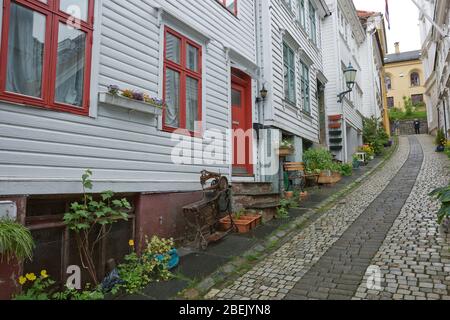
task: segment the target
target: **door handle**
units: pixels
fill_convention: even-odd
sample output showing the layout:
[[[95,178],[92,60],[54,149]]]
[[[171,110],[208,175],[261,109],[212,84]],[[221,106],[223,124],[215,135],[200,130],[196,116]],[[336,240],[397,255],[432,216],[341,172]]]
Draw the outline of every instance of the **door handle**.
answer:
[[[241,123],[238,121],[233,121],[232,124],[234,125],[238,125]]]

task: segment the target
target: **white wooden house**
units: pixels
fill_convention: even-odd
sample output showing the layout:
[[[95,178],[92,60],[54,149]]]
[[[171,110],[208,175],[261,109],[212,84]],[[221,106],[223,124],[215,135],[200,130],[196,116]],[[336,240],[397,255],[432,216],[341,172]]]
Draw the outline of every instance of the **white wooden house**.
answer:
[[[184,204],[201,199],[200,171],[205,169],[226,175],[231,179],[233,166],[228,159],[233,152],[231,143],[227,142],[226,130],[232,128],[251,129],[255,116],[255,102],[258,77],[255,13],[255,0],[169,0],[165,1],[137,0],[94,0],[76,1],[0,0],[1,37],[0,98],[0,197],[33,205],[34,198],[59,199],[64,195],[76,195],[82,192],[80,178],[85,169],[93,170],[94,192],[108,190],[128,194],[135,199],[136,217],[145,233],[158,232],[165,237],[182,232],[179,210]],[[128,101],[106,94],[110,85],[142,92],[152,97],[166,100],[167,108],[163,111],[136,101]],[[214,155],[215,162],[208,161],[208,153],[195,154],[195,149],[208,139],[208,131],[222,132],[222,141],[215,141],[220,147]],[[174,149],[183,138],[193,140],[191,162],[184,163],[173,162]],[[256,145],[252,143],[241,167],[247,176],[255,176],[256,168],[250,161],[257,158]],[[49,212],[40,208],[33,215],[45,215]],[[177,129],[184,129],[184,134],[173,133]],[[22,215],[27,216],[23,207]]]
[[[264,125],[278,130],[278,136],[282,139],[289,139],[294,143],[295,154],[287,159],[293,161],[302,161],[302,155],[304,148],[321,143],[320,134],[320,105],[324,114],[323,91],[327,81],[323,70],[322,21],[331,15],[325,2],[321,0],[273,0],[259,2],[260,31],[259,48],[261,52],[260,57],[262,80],[269,93],[262,110]],[[326,130],[322,126],[322,131]]]
[[[331,131],[336,131],[337,128],[329,128],[328,141],[335,139],[332,137],[338,137],[342,138],[342,143],[330,143],[329,145],[335,155],[342,161],[346,162],[352,160],[352,156],[357,150],[362,143],[363,116],[362,112],[363,104],[363,75],[361,61],[361,45],[364,43],[366,35],[357,15],[353,2],[350,0],[326,0],[328,5],[333,14],[330,18],[324,20],[323,29],[323,50],[327,53],[324,57],[324,63],[325,75],[329,81],[326,90],[326,103],[328,127],[332,126],[338,122],[330,124],[330,117],[341,116],[340,136],[335,135],[331,136]],[[343,102],[339,103],[337,98],[340,93],[348,90],[344,75],[344,70],[351,64],[357,71],[356,82],[352,92],[344,97]]]

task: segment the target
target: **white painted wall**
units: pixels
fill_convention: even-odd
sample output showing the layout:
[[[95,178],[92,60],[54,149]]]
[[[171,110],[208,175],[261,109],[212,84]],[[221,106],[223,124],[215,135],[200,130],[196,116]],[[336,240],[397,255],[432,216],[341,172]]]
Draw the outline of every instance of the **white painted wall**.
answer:
[[[175,144],[168,133],[158,130],[155,119],[149,115],[134,113],[104,105],[97,104],[96,99],[92,99],[91,117],[84,117],[58,112],[0,102],[0,195],[17,194],[77,193],[82,190],[79,181],[83,171],[87,168],[93,169],[95,191],[110,189],[120,192],[200,190],[199,174],[202,169],[208,169],[230,175],[230,165],[174,165],[171,160],[171,151]],[[239,1],[239,14],[236,18],[215,1],[177,0],[156,1],[144,0],[97,0],[94,43],[98,46],[98,56],[94,59],[92,93],[94,98],[110,84],[116,84],[124,88],[143,90],[154,96],[162,96],[161,58],[162,54],[162,28],[167,20],[160,21],[155,6],[161,6],[180,19],[171,19],[170,25],[204,46],[203,107],[205,128],[223,130],[230,127],[230,104],[229,73],[230,63],[224,48],[229,47],[240,55],[237,61],[249,65],[256,64],[256,53],[254,0]],[[231,151],[223,148],[224,155]],[[211,42],[205,43],[204,38],[209,38]],[[186,32],[185,25],[192,27]]]
[[[352,126],[357,131],[362,130],[363,124],[362,108],[363,94],[363,75],[361,63],[361,57],[362,53],[361,48],[365,38],[365,33],[356,14],[356,10],[352,2],[347,0],[327,0],[326,2],[330,10],[333,14],[331,19],[329,18],[324,21],[323,28],[324,37],[322,39],[322,45],[326,54],[324,61],[325,76],[329,79],[325,92],[327,115],[335,115],[339,114],[343,115],[346,125]],[[341,92],[347,90],[344,77],[343,70],[350,62],[357,70],[356,86],[352,93],[347,96],[342,103],[338,103],[337,95]],[[348,154],[352,148],[347,139],[352,137],[347,137],[347,131],[344,126],[343,130],[345,143],[343,151],[336,154],[338,159],[345,161],[350,161]],[[352,141],[352,145],[358,143]]]
[[[323,71],[321,40],[322,33],[320,21],[323,19],[324,13],[319,1],[311,1],[317,9],[317,45],[310,38],[310,26],[308,21],[305,29],[300,26],[298,0],[292,0],[290,7],[286,0],[273,0],[269,1],[261,1],[261,15],[264,22],[261,26],[261,33],[264,38],[262,44],[264,52],[264,59],[261,64],[263,77],[270,94],[266,104],[266,124],[274,126],[292,134],[314,142],[318,142],[319,130],[319,118],[318,102],[316,97],[317,83],[317,73]],[[296,50],[296,90],[297,106],[288,105],[284,100],[284,77],[283,54],[283,39],[289,39]],[[310,65],[310,83],[311,115],[302,112],[301,82],[301,60]],[[309,2],[306,0],[306,17],[308,18],[308,8]]]

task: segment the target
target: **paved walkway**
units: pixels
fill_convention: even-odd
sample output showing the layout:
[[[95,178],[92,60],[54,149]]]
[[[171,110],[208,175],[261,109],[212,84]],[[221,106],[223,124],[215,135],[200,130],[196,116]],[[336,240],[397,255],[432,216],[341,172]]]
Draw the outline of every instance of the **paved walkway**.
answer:
[[[449,182],[448,163],[446,157],[433,152],[432,138],[425,136],[400,138],[400,149],[385,166],[337,205],[325,213],[315,222],[290,240],[277,251],[216,296],[220,299],[411,299],[421,298],[432,299],[449,299],[450,277],[450,266],[448,240],[440,236],[435,213],[439,206],[426,195],[434,188]],[[382,281],[380,290],[368,290],[366,271],[372,265],[378,266],[382,272]]]

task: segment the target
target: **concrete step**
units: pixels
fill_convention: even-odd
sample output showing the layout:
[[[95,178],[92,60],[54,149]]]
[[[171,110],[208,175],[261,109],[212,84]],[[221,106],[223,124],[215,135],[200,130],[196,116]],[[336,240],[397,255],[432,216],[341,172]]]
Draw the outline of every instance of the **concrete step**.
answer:
[[[280,207],[279,202],[273,202],[271,203],[267,203],[259,205],[250,206],[246,208],[245,208],[247,212],[255,214],[261,214],[263,218],[264,223],[269,221],[275,218],[277,213],[277,209]]]

